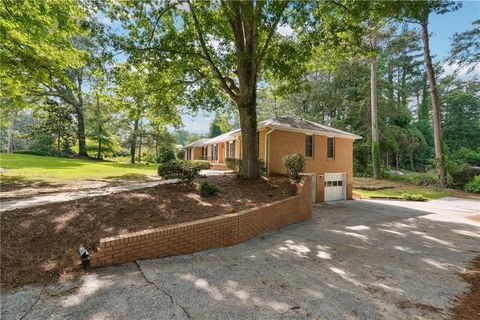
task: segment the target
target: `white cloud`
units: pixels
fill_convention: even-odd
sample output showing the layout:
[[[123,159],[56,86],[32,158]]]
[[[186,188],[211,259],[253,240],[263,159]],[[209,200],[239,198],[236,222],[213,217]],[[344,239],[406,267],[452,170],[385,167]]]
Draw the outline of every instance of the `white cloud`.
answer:
[[[444,63],[443,62],[442,67],[444,71],[441,76],[446,76],[455,74],[456,76],[462,80],[471,80],[476,78],[480,78],[480,63],[478,63],[472,66],[467,66],[461,67],[456,63],[452,64]],[[471,70],[472,68],[473,66],[473,70]]]
[[[283,24],[283,25],[278,26],[276,31],[283,36],[290,37],[290,36],[294,36],[295,34],[294,30],[287,24]]]

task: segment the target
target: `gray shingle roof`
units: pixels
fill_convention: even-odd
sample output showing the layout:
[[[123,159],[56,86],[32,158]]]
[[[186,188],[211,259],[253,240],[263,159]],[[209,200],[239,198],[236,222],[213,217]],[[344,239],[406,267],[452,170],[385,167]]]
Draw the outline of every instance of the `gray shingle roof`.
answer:
[[[293,130],[306,131],[335,135],[347,137],[354,139],[360,139],[363,137],[341,130],[337,129],[324,125],[311,121],[299,118],[288,116],[282,116],[280,117],[274,118],[259,122],[258,127],[259,129],[268,127],[281,129],[281,128]]]
[[[311,121],[299,118],[288,116],[283,116],[275,118],[262,121],[258,123],[258,129],[269,128],[282,129],[286,129],[288,130],[322,134],[335,136],[339,136],[352,139],[360,139],[363,137],[341,130],[337,129]],[[236,129],[210,139],[201,139],[190,144],[184,147],[201,147],[207,144],[226,142],[232,140],[237,136],[241,134],[241,129]]]

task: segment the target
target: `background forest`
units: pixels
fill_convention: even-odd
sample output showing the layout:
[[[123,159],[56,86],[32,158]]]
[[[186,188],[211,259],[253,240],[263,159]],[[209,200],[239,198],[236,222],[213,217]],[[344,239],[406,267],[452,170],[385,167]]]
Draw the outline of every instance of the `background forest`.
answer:
[[[246,126],[246,116],[255,115],[255,121],[282,115],[298,116],[361,135],[363,139],[354,144],[354,172],[359,176],[401,178],[393,169],[423,173],[409,176],[417,183],[462,188],[477,175],[480,164],[480,86],[478,75],[480,56],[480,19],[472,23],[471,30],[455,35],[452,40],[450,57],[429,66],[428,59],[436,53],[424,53],[428,39],[428,18],[431,13],[446,14],[459,8],[461,3],[449,1],[421,1],[409,6],[402,2],[363,3],[354,1],[287,3],[265,2],[258,24],[258,43],[264,42],[263,50],[256,56],[264,67],[254,70],[255,108],[250,110],[241,104],[244,85],[239,70],[246,66],[235,62],[235,32],[225,31],[228,25],[218,13],[225,8],[206,2],[165,1],[159,4],[154,1],[123,2],[107,1],[3,1],[0,10],[0,32],[3,45],[0,49],[0,139],[2,152],[103,159],[134,162],[163,162],[182,155],[180,147],[202,137],[182,125],[181,115],[203,111],[216,113],[208,135],[213,137],[232,129]],[[435,128],[442,130],[436,147]],[[248,8],[239,7],[237,12],[248,13]],[[280,32],[280,27],[291,29],[288,33]]]

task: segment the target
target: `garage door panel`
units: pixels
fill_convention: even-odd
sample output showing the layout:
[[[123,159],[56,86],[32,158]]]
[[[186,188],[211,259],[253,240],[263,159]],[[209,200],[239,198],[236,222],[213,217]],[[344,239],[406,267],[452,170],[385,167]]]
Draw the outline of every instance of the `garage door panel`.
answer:
[[[342,200],[346,199],[346,173],[325,173],[325,201],[331,201]]]

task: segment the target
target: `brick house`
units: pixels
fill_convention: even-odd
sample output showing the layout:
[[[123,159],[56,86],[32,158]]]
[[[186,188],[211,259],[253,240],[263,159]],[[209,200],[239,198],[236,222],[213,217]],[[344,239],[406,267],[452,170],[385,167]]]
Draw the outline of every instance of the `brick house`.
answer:
[[[312,175],[312,197],[314,202],[332,201],[352,198],[353,158],[353,142],[361,137],[357,135],[310,121],[292,117],[284,116],[259,122],[258,126],[259,138],[259,158],[265,161],[267,171],[267,175],[287,174],[286,169],[283,165],[282,160],[283,156],[295,153],[301,154],[306,158],[305,173]],[[201,159],[210,161],[215,169],[226,169],[225,158],[242,158],[242,138],[240,128],[210,139],[202,139],[185,146],[185,160],[192,160]]]

